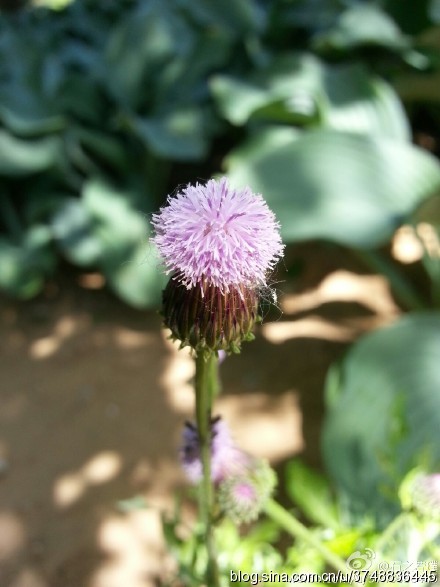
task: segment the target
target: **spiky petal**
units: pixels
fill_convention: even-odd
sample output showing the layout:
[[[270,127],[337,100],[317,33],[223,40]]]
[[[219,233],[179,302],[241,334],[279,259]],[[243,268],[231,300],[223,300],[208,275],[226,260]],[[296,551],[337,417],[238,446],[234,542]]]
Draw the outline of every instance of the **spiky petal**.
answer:
[[[203,283],[214,286],[222,292],[228,292],[231,287],[257,287],[265,284],[268,271],[272,269],[284,251],[279,232],[279,226],[272,211],[268,207],[261,195],[253,193],[249,188],[233,189],[225,177],[220,180],[210,180],[204,185],[198,183],[194,186],[188,185],[174,197],[168,197],[168,205],[162,208],[159,213],[153,215],[152,221],[155,231],[155,235],[152,240],[156,245],[163,259],[168,272],[176,273],[183,284],[189,289]]]

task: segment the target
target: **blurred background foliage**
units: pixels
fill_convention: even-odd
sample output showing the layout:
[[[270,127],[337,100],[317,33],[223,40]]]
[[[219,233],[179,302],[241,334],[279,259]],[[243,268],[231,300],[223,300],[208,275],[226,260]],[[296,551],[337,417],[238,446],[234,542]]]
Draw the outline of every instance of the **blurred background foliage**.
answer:
[[[17,3],[3,2],[0,17],[0,180],[1,184],[0,289],[12,296],[26,300],[38,294],[62,258],[80,267],[101,270],[113,292],[135,307],[155,307],[163,284],[155,255],[148,242],[148,216],[177,184],[225,170],[236,185],[248,184],[263,193],[280,219],[286,243],[310,239],[326,239],[370,253],[388,242],[398,226],[413,221],[415,211],[440,188],[440,167],[434,155],[412,143],[412,130],[436,154],[439,123],[440,2],[423,0],[407,11],[398,0],[371,2],[332,0],[237,0],[226,11],[220,0],[77,0],[73,2],[40,2],[17,8]],[[439,222],[438,204],[427,220]],[[438,268],[431,269],[438,283]]]
[[[103,273],[110,288],[127,303],[138,308],[156,308],[164,281],[155,252],[149,243],[149,217],[178,184],[225,172],[238,187],[247,184],[263,194],[279,219],[286,244],[318,238],[348,248],[388,277],[405,308],[418,311],[356,343],[342,364],[331,369],[327,384],[328,416],[324,433],[324,459],[347,506],[345,514],[359,520],[371,509],[388,520],[397,507],[397,488],[403,475],[423,457],[427,467],[438,467],[439,355],[440,258],[422,237],[421,267],[430,291],[418,292],[386,253],[397,228],[412,224],[417,239],[421,223],[438,239],[440,220],[440,166],[438,161],[440,128],[440,0],[419,0],[408,5],[400,0],[236,0],[226,6],[221,0],[86,0],[30,3],[0,2],[0,290],[22,300],[37,296],[61,261]]]

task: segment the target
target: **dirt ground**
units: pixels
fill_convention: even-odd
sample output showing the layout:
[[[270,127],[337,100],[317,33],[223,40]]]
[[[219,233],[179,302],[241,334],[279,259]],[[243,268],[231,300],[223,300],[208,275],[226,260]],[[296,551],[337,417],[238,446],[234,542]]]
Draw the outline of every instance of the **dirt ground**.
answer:
[[[3,300],[1,308],[0,368],[0,587],[152,587],[170,563],[164,554],[159,512],[171,506],[173,492],[185,482],[177,460],[182,421],[192,416],[193,398],[191,383],[193,365],[189,355],[167,341],[158,314],[129,309],[103,289],[101,276],[64,273],[39,299],[21,305]],[[342,357],[349,344],[361,334],[393,319],[400,313],[382,277],[369,274],[342,250],[318,244],[300,247],[290,254],[287,265],[300,267],[297,277],[279,285],[279,310],[273,309],[258,330],[256,342],[246,345],[241,355],[227,358],[221,368],[224,389],[215,409],[227,419],[239,444],[255,454],[269,458],[280,471],[285,460],[299,453],[309,464],[320,467],[319,436],[324,410],[322,389],[329,364]],[[117,503],[140,495],[148,501],[149,508],[123,513]]]

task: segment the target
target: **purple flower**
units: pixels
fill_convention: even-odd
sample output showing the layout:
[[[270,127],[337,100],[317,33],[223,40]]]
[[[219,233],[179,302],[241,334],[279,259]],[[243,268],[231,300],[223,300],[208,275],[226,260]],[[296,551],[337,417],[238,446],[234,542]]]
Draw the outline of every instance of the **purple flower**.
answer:
[[[228,426],[221,418],[212,419],[211,426],[212,441],[211,446],[211,478],[216,487],[216,493],[220,511],[236,523],[247,523],[256,519],[274,490],[276,483],[276,475],[266,461],[251,456],[236,446],[231,437]],[[203,477],[198,435],[196,426],[187,422],[184,427],[181,454],[182,465],[188,479],[194,484],[199,483]]]
[[[177,274],[177,279],[189,289],[203,283],[217,287],[223,293],[228,291],[231,286],[257,287],[265,284],[267,273],[283,255],[283,247],[279,232],[279,225],[261,195],[254,194],[249,188],[233,189],[225,177],[220,180],[210,180],[205,184],[189,185],[174,197],[169,197],[167,206],[162,208],[159,213],[153,215],[152,221],[155,231],[154,242],[163,258],[168,273],[173,272]]]
[[[252,459],[249,455],[237,447],[231,437],[229,429],[226,423],[221,418],[217,418],[212,421],[211,428],[212,439],[211,448],[211,478],[214,483],[219,483],[229,476],[242,474],[251,465]],[[199,442],[197,429],[192,423],[186,422],[183,432],[183,440],[181,452],[181,458],[182,466],[189,480],[195,484],[201,480],[202,476],[202,464],[200,458]]]

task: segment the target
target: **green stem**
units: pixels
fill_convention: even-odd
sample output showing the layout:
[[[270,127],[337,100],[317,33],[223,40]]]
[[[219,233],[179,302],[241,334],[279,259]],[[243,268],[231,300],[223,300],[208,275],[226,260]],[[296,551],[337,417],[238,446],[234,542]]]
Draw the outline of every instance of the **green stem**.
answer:
[[[391,521],[391,522],[384,530],[380,538],[377,542],[375,547],[376,557],[376,564],[370,569],[370,574],[377,569],[380,562],[386,550],[397,536],[398,541],[404,533],[406,525],[411,529],[416,527],[419,539],[419,547],[417,552],[407,552],[408,560],[416,560],[424,548],[429,548],[432,543],[433,545],[439,533],[436,523],[431,531],[419,521],[417,523],[417,518],[413,513],[409,513],[404,511]]]
[[[398,531],[402,531],[404,525],[407,521],[408,515],[405,511],[393,519],[383,531],[379,539],[376,544],[375,548],[377,559],[377,564],[372,566],[372,570],[376,570],[376,566],[380,562],[380,558],[387,544],[391,542],[392,538]]]
[[[212,359],[211,359],[209,364],[208,381],[208,393],[210,394],[211,402],[220,394],[221,390],[221,385],[219,377],[219,364],[217,355],[213,353]]]
[[[269,517],[296,539],[300,539],[305,541],[316,550],[331,567],[344,573],[348,573],[348,570],[346,562],[327,548],[312,532],[283,507],[275,501],[271,499],[266,503],[265,510],[265,514]]]
[[[211,419],[212,397],[212,376],[217,358],[213,352],[207,355],[202,352],[197,354],[196,361],[196,376],[195,380],[196,402],[196,416],[203,473],[200,489],[199,503],[201,520],[204,525],[208,558],[206,580],[209,587],[219,587],[219,579],[215,548],[213,520],[214,493],[211,478]]]
[[[393,290],[400,301],[410,310],[420,310],[426,308],[426,305],[416,292],[410,283],[393,263],[389,262],[384,256],[375,251],[357,250],[356,253],[359,258],[372,269],[381,273],[387,277]]]

